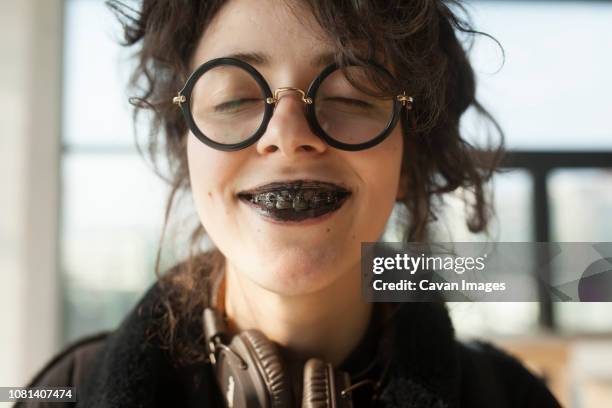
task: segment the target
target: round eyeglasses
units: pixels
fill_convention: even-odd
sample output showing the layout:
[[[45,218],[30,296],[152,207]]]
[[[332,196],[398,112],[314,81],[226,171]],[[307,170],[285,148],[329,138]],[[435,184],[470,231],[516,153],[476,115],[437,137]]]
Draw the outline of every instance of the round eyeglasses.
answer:
[[[252,145],[263,135],[272,116],[276,105],[284,92],[297,92],[306,106],[305,113],[311,130],[329,145],[342,150],[357,151],[372,147],[383,141],[396,126],[401,110],[412,108],[413,98],[404,93],[390,97],[371,96],[376,92],[365,92],[352,85],[338,65],[334,63],[326,67],[313,81],[306,92],[298,88],[288,87],[279,88],[272,92],[264,77],[250,64],[234,58],[217,58],[202,64],[190,76],[185,85],[173,99],[173,103],[179,106],[190,130],[200,141],[213,148],[225,151],[236,151]],[[366,71],[362,66],[346,66],[349,76],[359,82],[361,88],[376,89],[368,80]],[[392,75],[383,67],[373,61],[370,66],[384,75]]]

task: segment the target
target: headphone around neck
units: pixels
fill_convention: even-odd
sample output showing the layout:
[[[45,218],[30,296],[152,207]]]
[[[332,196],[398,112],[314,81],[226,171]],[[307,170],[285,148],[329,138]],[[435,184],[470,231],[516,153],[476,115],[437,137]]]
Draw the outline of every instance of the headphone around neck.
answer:
[[[285,373],[283,362],[276,344],[267,339],[260,330],[252,329],[244,331],[234,336],[228,344],[223,324],[215,309],[205,308],[204,318],[207,341],[207,351],[214,368],[217,380],[228,408],[284,408],[293,406],[291,385]],[[343,389],[350,387],[350,378],[348,373],[333,369],[332,365],[311,357],[304,366],[302,408],[318,408],[329,407],[348,408],[353,406],[350,395],[341,396]]]
[[[219,310],[224,310],[225,274],[221,271],[213,283],[211,306],[205,308],[203,315],[206,350],[227,408],[285,408],[295,406],[297,387],[292,386],[278,345],[268,339],[261,331],[254,329],[243,331],[228,339],[227,326]],[[303,366],[303,384],[301,396],[301,408],[353,408],[351,390],[368,382],[374,384],[375,392],[379,388],[382,378],[376,384],[371,380],[364,380],[352,385],[350,376],[347,372],[333,368],[332,364],[317,358],[309,358]]]

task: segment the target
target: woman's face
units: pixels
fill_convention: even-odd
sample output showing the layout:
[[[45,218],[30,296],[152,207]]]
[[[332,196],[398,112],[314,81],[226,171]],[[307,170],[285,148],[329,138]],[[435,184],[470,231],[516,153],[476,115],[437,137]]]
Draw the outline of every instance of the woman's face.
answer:
[[[205,145],[189,132],[187,149],[191,186],[200,220],[214,243],[225,256],[230,268],[241,273],[262,287],[283,295],[306,294],[325,288],[346,273],[354,273],[354,279],[359,279],[360,243],[377,241],[383,232],[397,196],[403,145],[400,127],[396,127],[385,141],[370,149],[354,152],[338,150],[329,146],[310,130],[304,112],[304,105],[296,94],[288,93],[280,99],[265,133],[258,142],[241,151],[223,152]],[[318,56],[335,51],[312,15],[304,11],[298,21],[282,0],[231,0],[220,10],[204,33],[197,46],[192,63],[193,68],[211,59],[237,53],[256,53],[268,57],[265,63],[251,63],[264,77],[272,89],[289,86],[306,90],[311,82],[328,62],[312,65]],[[251,189],[273,181],[287,181],[300,179],[320,180],[346,186],[352,193],[338,210],[316,221],[287,224],[275,222],[261,215],[237,196],[238,192]]]

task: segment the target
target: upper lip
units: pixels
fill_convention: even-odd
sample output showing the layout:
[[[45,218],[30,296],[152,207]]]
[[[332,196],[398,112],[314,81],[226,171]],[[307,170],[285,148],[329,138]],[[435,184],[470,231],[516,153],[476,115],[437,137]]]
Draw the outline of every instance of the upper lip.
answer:
[[[315,188],[339,190],[340,192],[351,193],[350,189],[340,184],[333,182],[310,179],[298,179],[296,180],[288,180],[276,181],[260,185],[251,189],[240,191],[237,195],[252,195],[259,194],[271,191],[286,189],[288,190],[302,188]]]

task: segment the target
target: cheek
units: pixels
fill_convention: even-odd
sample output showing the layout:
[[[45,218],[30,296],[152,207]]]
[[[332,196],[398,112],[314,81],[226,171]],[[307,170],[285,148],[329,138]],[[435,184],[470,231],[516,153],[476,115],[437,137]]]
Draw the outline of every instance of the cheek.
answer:
[[[225,193],[224,188],[228,186],[228,183],[234,173],[231,160],[227,160],[226,153],[212,149],[202,143],[194,136],[190,134],[187,146],[187,153],[190,183],[194,201],[201,220],[203,224],[209,224],[208,218],[212,219],[219,216],[219,211],[223,211],[225,198]]]
[[[359,205],[360,218],[366,223],[363,227],[368,237],[377,239],[384,229],[393,208],[397,196],[403,148],[403,142],[400,129],[396,129],[390,137],[378,146],[359,153],[358,156],[353,156],[354,167],[358,173],[362,183],[361,187]]]
[[[367,198],[374,205],[392,206],[397,195],[398,185],[400,174],[403,149],[403,141],[400,129],[397,127],[389,138],[379,145],[371,149],[364,151],[362,176],[367,190],[366,192]]]
[[[197,201],[201,198],[202,193],[213,188],[211,184],[212,180],[208,175],[211,174],[212,167],[215,167],[215,160],[202,144],[196,138],[189,134],[187,146],[187,155],[190,181],[195,200]]]

